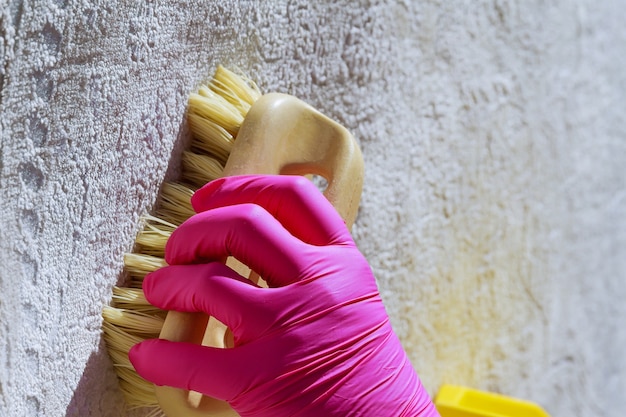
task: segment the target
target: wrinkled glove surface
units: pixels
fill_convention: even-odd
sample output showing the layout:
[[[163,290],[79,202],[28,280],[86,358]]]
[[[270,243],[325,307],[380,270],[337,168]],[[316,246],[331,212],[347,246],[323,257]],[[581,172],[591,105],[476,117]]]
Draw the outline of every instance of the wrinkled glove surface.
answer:
[[[242,417],[333,416],[438,416],[391,326],[370,267],[356,246],[344,222],[332,206],[308,179],[296,176],[237,176],[214,180],[194,194],[192,204],[197,213],[174,232],[165,247],[168,266],[146,276],[143,286],[147,299],[160,309],[208,313],[227,325],[234,334],[234,347],[223,349],[162,340],[149,340],[135,346],[129,355],[138,373],[156,384],[194,390],[228,402]],[[223,260],[232,255],[258,273],[267,281],[270,288],[261,288],[226,266]]]

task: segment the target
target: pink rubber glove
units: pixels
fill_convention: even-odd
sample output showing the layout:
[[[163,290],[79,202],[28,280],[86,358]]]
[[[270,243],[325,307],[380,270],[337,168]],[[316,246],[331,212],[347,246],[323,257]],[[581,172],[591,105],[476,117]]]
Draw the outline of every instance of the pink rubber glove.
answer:
[[[234,348],[223,349],[151,339],[135,346],[128,354],[138,373],[156,384],[194,390],[228,402],[242,416],[276,417],[299,416],[324,417],[345,416],[438,416],[391,326],[370,267],[356,246],[341,217],[309,180],[295,176],[243,176],[222,178],[208,184],[192,197],[193,208],[199,213],[180,226],[169,239],[166,249],[166,261],[171,265],[146,276],[143,286],[148,301],[162,309],[208,313],[224,323],[234,332]],[[220,262],[231,254],[265,278],[271,288],[259,288]]]

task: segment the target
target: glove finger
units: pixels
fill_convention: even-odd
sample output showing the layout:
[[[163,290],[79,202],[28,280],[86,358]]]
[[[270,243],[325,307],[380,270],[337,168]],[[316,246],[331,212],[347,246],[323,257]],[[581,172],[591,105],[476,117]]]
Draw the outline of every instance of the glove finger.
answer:
[[[129,352],[129,358],[138,374],[148,381],[160,386],[169,386],[187,390],[193,390],[224,401],[230,400],[244,389],[246,382],[246,377],[254,366],[248,359],[248,355],[242,355],[238,348],[224,349],[203,346],[189,343],[173,342],[160,339],[151,339],[133,346]]]
[[[237,344],[243,343],[255,337],[267,328],[269,317],[263,306],[267,305],[267,299],[271,294],[261,289],[249,280],[242,277],[230,268],[222,263],[215,262],[207,264],[175,265],[159,269],[145,277],[143,283],[143,290],[148,301],[155,306],[164,310],[173,310],[185,312],[203,312],[216,318],[232,330]],[[251,330],[255,334],[249,334]]]
[[[301,176],[286,175],[272,176],[240,176],[226,177],[210,182],[194,194],[191,201],[196,213],[219,207],[247,203],[254,203],[263,207],[283,224],[285,228],[302,241],[314,245],[344,244],[351,243],[352,239],[344,221],[327,199],[315,186],[311,181]]]
[[[284,286],[302,279],[308,265],[315,260],[311,252],[314,247],[307,245],[289,233],[279,222],[260,206],[253,204],[241,204],[241,205],[222,207],[200,213],[193,216],[175,230],[167,242],[165,253],[166,262],[171,265],[195,263],[219,260],[229,256],[233,256],[256,272],[272,286]]]

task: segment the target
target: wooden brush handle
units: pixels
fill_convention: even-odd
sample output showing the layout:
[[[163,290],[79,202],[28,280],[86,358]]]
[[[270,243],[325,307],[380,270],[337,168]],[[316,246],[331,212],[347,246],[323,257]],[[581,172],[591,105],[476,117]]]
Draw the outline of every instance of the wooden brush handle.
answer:
[[[330,119],[299,99],[285,94],[271,93],[262,97],[252,106],[241,127],[224,172],[226,176],[249,174],[315,174],[324,177],[328,183],[325,195],[350,227],[355,220],[362,188],[363,164],[361,153],[356,142],[347,129]]]
[[[342,217],[350,229],[355,219],[360,199],[363,177],[363,164],[361,152],[354,138],[345,128],[297,98],[284,94],[272,93],[261,97],[250,109],[240,129],[224,171],[225,176],[255,174],[318,175],[326,179],[327,185],[324,194]],[[220,322],[203,314],[169,312],[159,337],[172,341],[183,341],[224,348],[233,346],[229,330]],[[169,417],[181,417],[234,416],[238,415],[227,403],[210,397],[180,389],[168,387],[155,387],[160,406]],[[249,276],[256,282],[259,277],[233,258],[229,258],[226,264],[244,276]]]

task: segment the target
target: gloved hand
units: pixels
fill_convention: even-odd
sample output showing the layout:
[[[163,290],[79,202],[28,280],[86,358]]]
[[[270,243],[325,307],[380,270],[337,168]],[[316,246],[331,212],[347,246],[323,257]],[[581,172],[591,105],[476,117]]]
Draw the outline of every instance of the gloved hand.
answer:
[[[354,243],[342,219],[322,194],[306,178],[294,176],[242,176],[223,178],[209,183],[192,197],[192,205],[198,213],[178,228],[166,244],[166,262],[171,265],[146,276],[143,286],[147,299],[158,308],[188,312],[206,312],[226,324],[233,331],[235,347],[224,349],[160,340],[149,340],[134,346],[129,355],[138,373],[156,384],[194,390],[228,402],[242,417],[333,416],[411,416],[430,417],[438,415],[391,327],[370,267]],[[224,265],[222,260],[232,255],[257,272],[268,282],[270,288],[260,288]]]

